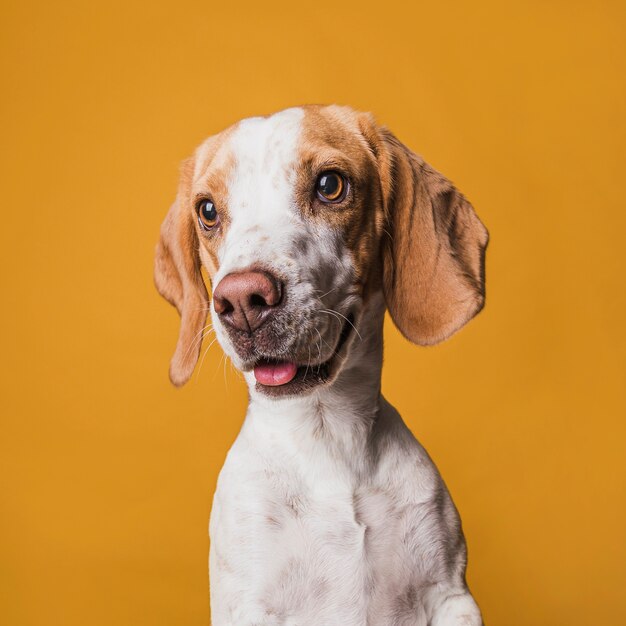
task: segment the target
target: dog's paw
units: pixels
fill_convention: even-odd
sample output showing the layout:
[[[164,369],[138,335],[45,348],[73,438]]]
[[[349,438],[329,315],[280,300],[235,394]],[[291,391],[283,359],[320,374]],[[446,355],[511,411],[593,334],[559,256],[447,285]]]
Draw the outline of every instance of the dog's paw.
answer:
[[[430,626],[483,626],[483,623],[479,608],[470,593],[460,595],[448,596],[437,608],[430,622]]]

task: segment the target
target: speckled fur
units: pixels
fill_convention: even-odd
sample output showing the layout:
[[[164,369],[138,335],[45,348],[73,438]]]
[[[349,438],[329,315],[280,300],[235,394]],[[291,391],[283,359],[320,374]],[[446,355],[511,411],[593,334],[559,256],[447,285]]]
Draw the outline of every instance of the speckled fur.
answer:
[[[480,615],[464,583],[466,552],[458,514],[434,464],[395,411],[379,394],[383,304],[379,299],[371,304],[360,325],[363,341],[354,344],[351,355],[334,385],[305,398],[274,402],[252,393],[251,403],[241,433],[228,454],[218,482],[211,519],[211,587],[214,624],[321,624],[372,625],[481,624]],[[441,606],[463,606],[461,615],[453,610],[444,618],[437,618]]]

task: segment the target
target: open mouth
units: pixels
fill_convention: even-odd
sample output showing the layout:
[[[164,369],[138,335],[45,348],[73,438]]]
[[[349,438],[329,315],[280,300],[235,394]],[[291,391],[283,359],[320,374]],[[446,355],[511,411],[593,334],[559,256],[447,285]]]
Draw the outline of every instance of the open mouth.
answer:
[[[354,326],[354,316],[349,315],[342,329],[339,339],[331,357],[325,362],[318,364],[300,364],[294,361],[270,359],[262,359],[256,362],[253,369],[258,389],[263,391],[266,395],[277,396],[297,394],[312,388],[327,381],[333,373],[333,363],[349,337]]]

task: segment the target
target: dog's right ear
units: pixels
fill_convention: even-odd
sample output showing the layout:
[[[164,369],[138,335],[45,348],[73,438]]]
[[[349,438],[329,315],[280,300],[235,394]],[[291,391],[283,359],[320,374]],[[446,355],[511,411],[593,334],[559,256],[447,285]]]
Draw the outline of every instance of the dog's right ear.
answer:
[[[169,375],[173,385],[180,386],[189,380],[198,359],[201,343],[201,334],[207,318],[209,306],[208,294],[201,273],[201,265],[199,255],[199,243],[193,221],[193,212],[191,191],[195,159],[190,158],[183,162],[177,196],[162,225],[160,240],[156,248],[154,275],[155,284],[160,294],[176,307],[181,317],[180,331],[176,348],[170,364]]]

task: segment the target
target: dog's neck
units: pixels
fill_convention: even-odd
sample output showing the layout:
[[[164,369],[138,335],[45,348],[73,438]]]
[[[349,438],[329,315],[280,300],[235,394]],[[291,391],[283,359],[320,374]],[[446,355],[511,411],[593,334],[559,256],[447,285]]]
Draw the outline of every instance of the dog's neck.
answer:
[[[384,402],[380,392],[383,349],[383,326],[385,307],[383,296],[379,292],[368,301],[353,339],[350,353],[338,377],[332,384],[304,397],[277,400],[265,397],[255,390],[253,382],[249,381],[250,403],[242,432],[252,436],[258,448],[270,448],[273,442],[281,442],[306,462],[307,458],[315,465],[322,456],[330,462],[328,467],[343,468],[356,476],[367,472],[367,464],[371,462],[374,454],[375,442],[372,433]]]
[[[364,464],[370,459],[373,451],[372,430],[379,417],[383,400],[381,394],[381,377],[383,346],[383,326],[385,307],[382,293],[378,293],[371,298],[365,308],[357,331],[353,330],[352,344],[349,355],[336,380],[332,383],[307,396],[277,400],[265,397],[255,390],[253,381],[249,381],[250,401],[243,431],[254,435],[261,447],[266,436],[271,440],[282,440],[305,454],[322,454],[335,461],[332,465],[344,465],[359,474],[365,470]]]

